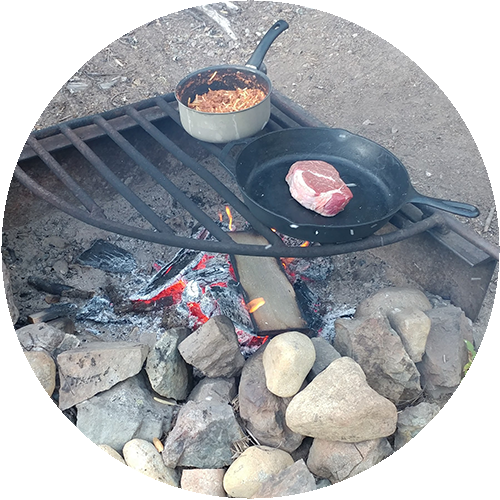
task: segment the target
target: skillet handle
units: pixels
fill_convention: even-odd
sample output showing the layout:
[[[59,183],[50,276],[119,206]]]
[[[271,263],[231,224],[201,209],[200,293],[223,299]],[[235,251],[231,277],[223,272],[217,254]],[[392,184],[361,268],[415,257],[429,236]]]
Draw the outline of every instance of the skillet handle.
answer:
[[[283,20],[279,20],[272,26],[264,36],[260,42],[252,55],[248,61],[247,60],[246,66],[250,66],[256,69],[260,67],[263,61],[265,56],[271,45],[278,36],[289,27],[288,23]]]
[[[466,203],[423,196],[417,193],[408,201],[411,203],[429,206],[430,207],[439,209],[460,216],[472,218],[477,217],[480,213],[477,207]]]
[[[230,156],[230,154],[233,148],[239,145],[247,145],[255,139],[254,137],[232,141],[226,144],[218,156],[219,162],[234,178],[236,174],[235,169],[236,164],[234,158]]]

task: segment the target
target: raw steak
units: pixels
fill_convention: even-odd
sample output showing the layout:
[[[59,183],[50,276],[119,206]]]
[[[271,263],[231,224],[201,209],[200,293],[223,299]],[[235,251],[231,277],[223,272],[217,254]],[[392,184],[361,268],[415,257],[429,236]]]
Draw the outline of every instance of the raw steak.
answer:
[[[306,208],[328,217],[334,216],[344,209],[353,196],[351,191],[348,186],[344,183],[335,167],[323,161],[315,160],[305,160],[294,163],[291,167],[285,179],[289,186],[292,197]]]

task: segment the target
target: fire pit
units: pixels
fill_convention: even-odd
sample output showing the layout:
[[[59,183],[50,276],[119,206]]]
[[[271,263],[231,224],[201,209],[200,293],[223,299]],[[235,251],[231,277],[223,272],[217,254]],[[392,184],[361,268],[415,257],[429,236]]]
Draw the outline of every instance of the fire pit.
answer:
[[[187,249],[233,255],[290,258],[313,258],[345,254],[383,247],[419,236],[420,246],[410,260],[398,252],[392,254],[391,259],[403,262],[423,262],[416,267],[443,269],[457,277],[453,282],[441,279],[435,272],[417,273],[419,283],[428,291],[450,298],[473,319],[477,317],[498,256],[498,248],[484,240],[454,218],[438,210],[427,208],[423,211],[410,204],[404,206],[381,231],[363,240],[340,244],[317,244],[282,237],[256,219],[241,200],[233,178],[218,164],[221,157],[230,162],[223,148],[213,144],[199,142],[187,136],[182,129],[172,93],[97,115],[77,119],[33,133],[28,140],[15,171],[15,179],[41,198],[75,218],[104,230],[154,243]],[[278,92],[273,92],[271,120],[263,133],[288,128],[323,126],[318,120]],[[107,217],[96,198],[112,190],[136,210],[135,226],[125,219]],[[253,241],[234,240],[221,226],[220,218],[228,210],[234,220],[232,224],[240,231],[252,230],[260,236]],[[141,198],[129,187],[130,179],[141,179],[152,181],[158,191],[153,198]],[[204,227],[210,234],[209,238],[194,237],[198,226]],[[432,262],[425,257],[432,253]]]

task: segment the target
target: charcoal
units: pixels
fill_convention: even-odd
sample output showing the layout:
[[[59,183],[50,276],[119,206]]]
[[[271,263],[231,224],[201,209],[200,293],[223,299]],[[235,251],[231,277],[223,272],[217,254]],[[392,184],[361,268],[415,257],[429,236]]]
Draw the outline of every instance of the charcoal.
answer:
[[[89,300],[86,304],[79,312],[76,316],[76,320],[90,320],[99,323],[117,323],[125,321],[124,319],[118,317],[114,312],[112,303],[107,298],[100,296],[96,296]]]
[[[76,263],[83,265],[114,273],[128,273],[136,269],[137,263],[131,253],[115,245],[100,239],[93,244],[91,248],[83,252],[77,259]]]

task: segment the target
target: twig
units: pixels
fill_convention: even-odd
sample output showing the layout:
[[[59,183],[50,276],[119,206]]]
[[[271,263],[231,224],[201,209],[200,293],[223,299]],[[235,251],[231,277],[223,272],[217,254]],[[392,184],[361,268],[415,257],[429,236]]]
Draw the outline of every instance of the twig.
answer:
[[[492,222],[495,211],[495,207],[493,207],[491,208],[484,225],[483,232],[484,233],[488,232],[489,229]]]
[[[38,24],[35,20],[30,17],[26,16],[20,12],[15,12],[14,14],[18,17],[19,17],[24,21],[25,21],[39,32],[44,34],[56,41],[60,38],[54,33],[47,28],[45,28],[40,24]]]
[[[231,28],[229,21],[224,17],[219,14],[213,7],[204,5],[196,8],[204,13],[220,26],[225,33],[233,40],[236,42],[237,38]]]

